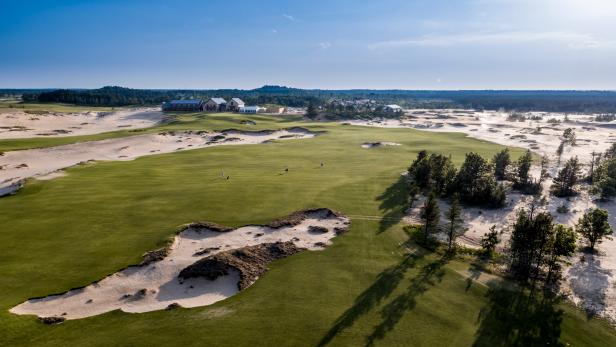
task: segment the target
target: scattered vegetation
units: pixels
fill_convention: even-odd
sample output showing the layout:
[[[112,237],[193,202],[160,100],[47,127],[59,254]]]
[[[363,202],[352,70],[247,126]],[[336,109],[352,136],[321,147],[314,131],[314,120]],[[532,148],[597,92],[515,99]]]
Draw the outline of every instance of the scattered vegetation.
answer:
[[[616,115],[614,114],[601,114],[596,116],[595,117],[595,122],[611,122],[616,120]]]

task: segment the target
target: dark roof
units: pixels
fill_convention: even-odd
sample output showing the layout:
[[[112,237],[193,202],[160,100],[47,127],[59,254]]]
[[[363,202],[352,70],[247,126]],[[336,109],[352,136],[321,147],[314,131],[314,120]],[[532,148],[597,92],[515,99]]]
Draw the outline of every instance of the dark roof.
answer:
[[[171,105],[180,104],[184,105],[188,104],[193,105],[198,105],[202,103],[204,101],[196,99],[193,99],[189,100],[172,100],[166,103]]]

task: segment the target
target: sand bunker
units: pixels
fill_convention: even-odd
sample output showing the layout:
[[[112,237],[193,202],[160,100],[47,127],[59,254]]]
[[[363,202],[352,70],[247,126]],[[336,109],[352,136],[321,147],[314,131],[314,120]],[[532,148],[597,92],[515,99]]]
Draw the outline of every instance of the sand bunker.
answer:
[[[0,113],[0,139],[28,138],[37,137],[55,137],[85,135],[127,129],[137,129],[151,127],[162,121],[166,116],[157,108],[138,108],[108,112],[90,112],[68,113],[48,112],[35,114],[18,111],[7,113]]]
[[[331,243],[331,239],[348,228],[349,219],[328,209],[315,209],[297,212],[286,218],[264,226],[253,225],[232,229],[208,223],[194,223],[185,226],[168,248],[146,253],[142,265],[129,267],[83,288],[72,290],[64,294],[29,300],[11,309],[10,312],[17,314],[32,314],[48,318],[50,323],[56,323],[66,319],[77,319],[96,315],[119,309],[125,312],[145,312],[175,307],[193,307],[209,305],[229,297],[248,287],[267,270],[267,263],[293,254],[303,250],[320,250]]]
[[[381,141],[379,142],[366,142],[361,145],[362,148],[372,148],[386,146],[400,146],[400,144],[399,143],[391,142],[385,142]]]
[[[88,142],[45,148],[6,152],[0,158],[0,189],[4,189],[30,177],[49,179],[60,176],[59,170],[90,161],[105,160],[129,160],[148,155],[224,145],[258,144],[276,140],[308,138],[314,137],[315,133],[302,128],[291,128],[275,131],[239,131],[233,129],[210,133],[205,131],[171,132],[135,136]]]

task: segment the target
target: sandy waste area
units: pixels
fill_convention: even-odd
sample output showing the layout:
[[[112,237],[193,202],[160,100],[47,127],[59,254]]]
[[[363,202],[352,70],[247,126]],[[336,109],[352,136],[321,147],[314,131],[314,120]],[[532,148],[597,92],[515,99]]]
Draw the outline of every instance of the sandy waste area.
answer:
[[[162,259],[145,265],[129,267],[83,288],[72,290],[64,294],[29,300],[11,309],[10,312],[17,314],[31,314],[43,317],[60,317],[66,319],[77,319],[96,315],[115,310],[134,313],[166,309],[169,305],[177,304],[183,307],[193,307],[209,305],[234,295],[238,292],[239,273],[235,270],[212,281],[204,278],[194,278],[182,279],[177,276],[185,268],[201,259],[213,256],[221,252],[259,244],[291,241],[298,247],[310,250],[320,250],[327,246],[338,233],[347,229],[349,220],[326,209],[321,209],[306,212],[299,224],[275,228],[267,226],[247,226],[227,231],[215,231],[200,227],[187,227],[176,236],[166,256]],[[314,227],[322,227],[318,232],[314,232]]]
[[[564,114],[539,112],[522,113],[533,120],[507,121],[509,113],[492,111],[456,110],[415,110],[409,112],[400,120],[345,121],[351,125],[393,128],[405,128],[436,132],[462,132],[471,137],[504,145],[526,148],[540,155],[546,155],[550,160],[549,174],[553,177],[557,174],[559,167],[556,153],[564,129],[573,128],[577,137],[577,146],[566,146],[561,159],[561,163],[576,155],[584,166],[584,171],[588,170],[592,152],[605,152],[616,140],[616,122],[594,122],[594,115],[568,115],[566,120]],[[593,255],[579,251],[569,259],[570,265],[564,270],[563,293],[583,309],[605,317],[616,325],[616,240],[606,240],[598,246],[599,254]],[[508,194],[508,205],[501,209],[463,208],[464,233],[457,241],[469,247],[480,247],[481,237],[495,224],[500,233],[499,249],[507,248],[511,231],[509,227],[515,220],[518,209],[529,207],[532,197],[513,192]],[[544,191],[549,203],[540,209],[549,211],[558,223],[574,226],[587,209],[598,207],[608,210],[612,227],[616,230],[616,202],[601,202],[588,193],[589,186],[583,183],[578,186],[579,195],[568,198],[557,198],[548,194],[552,181],[551,177],[544,184]],[[422,198],[408,212],[407,223],[417,223]],[[439,201],[444,222],[448,205],[447,201]],[[557,208],[562,205],[568,206],[569,213],[558,213]],[[539,177],[539,167],[533,167],[533,177]],[[579,246],[585,246],[584,240],[579,237]],[[440,233],[439,238],[444,241],[447,237]]]
[[[42,137],[53,137],[87,135],[126,129],[137,129],[151,127],[164,120],[164,114],[157,108],[137,108],[106,112],[93,112],[95,111],[72,113],[51,112],[39,114],[22,112],[17,109],[13,112],[6,112],[0,113],[0,139],[8,139]]]
[[[131,160],[148,155],[225,145],[259,144],[274,140],[308,138],[315,137],[314,133],[302,128],[291,128],[286,130],[268,131],[243,131],[231,130],[220,132],[166,132],[155,134],[140,135],[96,141],[85,142],[53,147],[5,152],[0,157],[0,196],[16,192],[20,187],[24,179],[32,177],[39,179],[51,179],[62,175],[60,170],[86,162],[106,160]]]

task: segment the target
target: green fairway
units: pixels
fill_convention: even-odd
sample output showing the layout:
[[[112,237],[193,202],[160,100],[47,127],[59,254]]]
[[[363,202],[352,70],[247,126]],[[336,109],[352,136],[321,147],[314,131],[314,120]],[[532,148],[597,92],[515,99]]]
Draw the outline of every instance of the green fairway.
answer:
[[[514,299],[479,282],[469,282],[463,272],[471,265],[461,260],[447,260],[408,243],[400,221],[407,192],[400,176],[421,149],[449,154],[458,166],[467,152],[474,151],[488,158],[503,147],[458,134],[424,132],[407,129],[389,129],[348,126],[332,123],[308,123],[292,117],[185,114],[177,116],[173,123],[136,133],[170,130],[274,129],[298,126],[325,132],[313,139],[290,140],[258,145],[223,146],[150,156],[127,162],[102,162],[70,169],[67,176],[48,181],[30,181],[17,195],[0,199],[0,346],[174,346],[369,346],[487,346],[504,345],[514,329],[524,329],[526,322],[547,316],[563,344],[578,346],[616,346],[616,332],[602,320],[588,319],[583,312],[564,304],[558,307],[563,312],[548,312],[528,320],[517,311],[505,306]],[[350,230],[324,251],[306,252],[272,263],[269,271],[251,287],[235,296],[208,307],[136,314],[115,312],[50,326],[39,323],[35,316],[17,316],[7,310],[27,299],[62,292],[91,283],[126,266],[140,262],[142,253],[162,246],[181,224],[196,221],[209,221],[232,226],[267,222],[295,211],[314,207],[326,207],[343,212],[352,219]],[[0,151],[46,146],[135,134],[125,131],[78,137],[0,141]],[[402,145],[369,149],[360,148],[363,142],[392,141]],[[253,126],[240,123],[247,118],[257,123]],[[222,169],[230,180],[219,179]],[[515,159],[522,151],[513,148]]]

